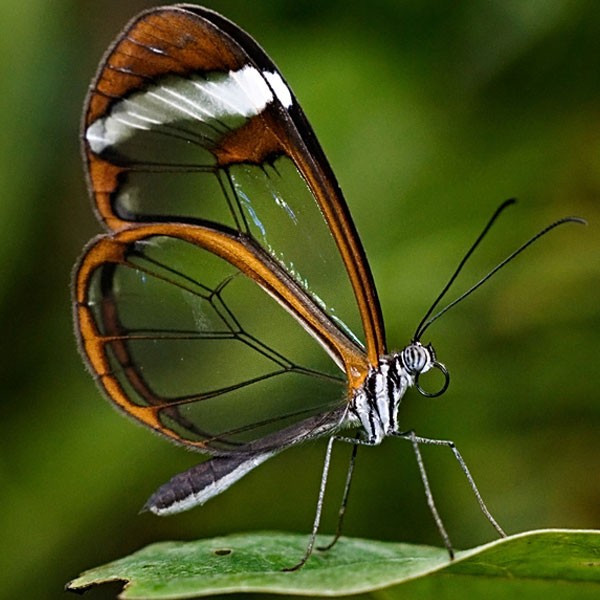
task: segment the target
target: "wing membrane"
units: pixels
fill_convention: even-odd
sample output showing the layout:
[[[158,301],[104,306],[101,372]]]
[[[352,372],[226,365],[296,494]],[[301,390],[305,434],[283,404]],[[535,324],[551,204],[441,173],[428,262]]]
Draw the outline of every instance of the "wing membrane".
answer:
[[[103,390],[125,411],[166,436],[207,451],[231,450],[309,416],[344,404],[347,397],[346,366],[364,367],[365,355],[333,325],[323,310],[283,269],[250,240],[240,241],[235,236],[200,225],[136,225],[110,236],[100,236],[89,246],[78,267],[75,289],[76,316],[82,349]],[[315,352],[314,338],[320,341],[325,353]]]

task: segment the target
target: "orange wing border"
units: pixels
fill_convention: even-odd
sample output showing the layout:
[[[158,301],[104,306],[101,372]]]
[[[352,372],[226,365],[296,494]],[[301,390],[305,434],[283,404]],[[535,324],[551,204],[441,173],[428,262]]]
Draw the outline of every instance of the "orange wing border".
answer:
[[[98,327],[89,302],[89,284],[96,269],[107,264],[126,264],[128,250],[135,244],[159,236],[175,238],[200,247],[227,261],[257,284],[291,315],[319,342],[345,374],[348,381],[348,398],[363,381],[369,369],[368,357],[334,325],[321,307],[317,305],[285,270],[249,238],[202,225],[152,224],[148,225],[132,225],[118,232],[94,238],[86,249],[76,269],[73,292],[74,316],[80,350],[102,389],[116,405],[137,420],[173,440],[181,443],[179,436],[161,422],[160,411],[168,409],[169,405],[156,397],[132,366],[125,341],[110,332],[104,335]],[[133,402],[117,377],[112,373],[107,348],[110,343],[116,346],[119,362],[128,372],[128,382],[144,396],[152,399],[146,407]],[[185,445],[208,450],[208,442],[186,440]]]

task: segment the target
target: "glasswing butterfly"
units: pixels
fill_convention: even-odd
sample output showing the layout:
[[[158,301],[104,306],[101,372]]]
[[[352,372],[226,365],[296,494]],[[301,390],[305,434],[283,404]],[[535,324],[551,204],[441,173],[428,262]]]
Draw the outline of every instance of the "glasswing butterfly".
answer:
[[[369,265],[335,176],[300,106],[273,62],[249,35],[213,10],[184,4],[144,11],[129,23],[104,56],[85,103],[82,132],[85,168],[95,211],[107,231],[89,242],[74,275],[74,314],[81,353],[99,386],[113,403],[133,418],[177,443],[210,455],[210,459],[172,478],[149,499],[145,508],[160,515],[178,512],[206,502],[270,457],[300,442],[324,436],[329,438],[313,531],[300,567],[312,553],[319,522],[333,441],[342,439],[354,445],[340,517],[341,526],[357,445],[378,445],[387,435],[408,439],[413,445],[430,508],[450,554],[451,544],[433,501],[418,447],[420,443],[448,446],[454,453],[489,521],[504,535],[488,511],[463,460],[451,441],[426,439],[400,429],[397,412],[404,393],[413,385],[427,397],[444,393],[450,379],[431,346],[420,343],[422,332],[439,315],[429,316],[506,202],[492,218],[403,350],[388,354],[379,302]],[[437,393],[426,392],[418,382],[421,374],[437,368],[445,379]],[[346,427],[358,429],[357,437],[344,437]]]

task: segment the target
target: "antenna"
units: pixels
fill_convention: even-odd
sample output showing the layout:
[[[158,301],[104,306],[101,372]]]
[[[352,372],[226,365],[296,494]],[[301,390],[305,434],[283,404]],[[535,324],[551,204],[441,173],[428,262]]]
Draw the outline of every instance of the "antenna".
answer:
[[[554,222],[544,228],[515,250],[481,279],[458,297],[430,318],[430,316],[446,294],[460,273],[467,261],[503,211],[510,206],[516,203],[516,199],[510,199],[503,202],[496,210],[480,234],[462,259],[454,272],[444,287],[420,322],[413,337],[413,341],[418,341],[429,326],[451,308],[466,298],[493,276],[498,271],[540,238],[558,226],[568,223],[576,223],[587,225],[586,221],[579,217],[565,217]]]

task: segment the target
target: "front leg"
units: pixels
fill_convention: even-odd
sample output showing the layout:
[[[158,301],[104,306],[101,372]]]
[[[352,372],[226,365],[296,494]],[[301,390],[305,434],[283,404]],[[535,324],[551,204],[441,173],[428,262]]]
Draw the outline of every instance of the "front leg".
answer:
[[[413,430],[405,432],[394,432],[394,436],[410,441],[413,447],[425,489],[428,503],[446,546],[452,554],[448,536],[435,506],[420,451],[419,445],[423,444],[428,445],[443,446],[449,448],[452,452],[465,476],[476,498],[482,512],[501,537],[506,537],[506,534],[491,514],[484,501],[465,461],[453,441],[428,438],[417,436]]]

